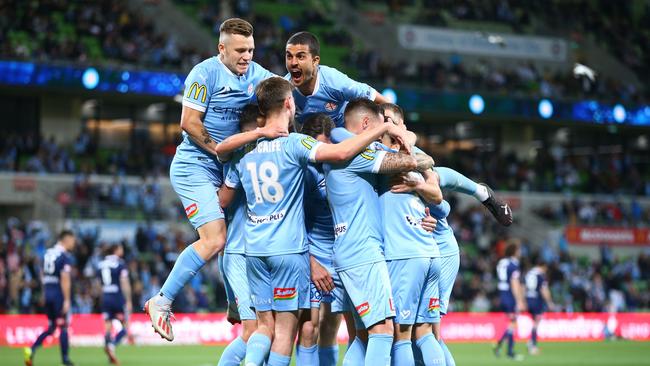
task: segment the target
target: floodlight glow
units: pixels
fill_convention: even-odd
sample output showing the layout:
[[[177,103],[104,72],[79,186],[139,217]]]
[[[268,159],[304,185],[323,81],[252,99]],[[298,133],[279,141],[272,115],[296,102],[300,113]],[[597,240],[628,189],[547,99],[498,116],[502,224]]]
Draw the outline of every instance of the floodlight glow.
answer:
[[[625,108],[620,104],[618,104],[614,106],[613,111],[613,116],[615,121],[619,123],[623,123],[625,121],[626,117],[627,114]]]
[[[96,69],[91,67],[85,70],[82,76],[82,82],[83,86],[87,89],[94,89],[99,83],[99,74]]]
[[[388,102],[396,104],[397,102],[397,97],[396,93],[393,89],[389,88],[387,88],[383,90],[381,94],[388,100]]]
[[[481,114],[484,111],[485,105],[484,99],[479,95],[475,94],[470,97],[469,102],[469,108],[471,112],[477,115]]]
[[[553,114],[554,108],[552,103],[547,99],[543,99],[539,102],[538,107],[538,112],[541,117],[546,119],[550,118]]]

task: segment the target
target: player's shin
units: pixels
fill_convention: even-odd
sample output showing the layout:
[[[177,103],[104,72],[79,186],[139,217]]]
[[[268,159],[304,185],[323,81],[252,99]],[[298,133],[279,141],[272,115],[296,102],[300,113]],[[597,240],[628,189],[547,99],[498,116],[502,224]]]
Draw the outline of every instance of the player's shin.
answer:
[[[415,362],[412,347],[412,342],[409,340],[401,340],[394,343],[391,354],[391,365],[397,366],[404,365],[414,365]]]
[[[223,352],[219,361],[218,366],[239,366],[246,356],[247,346],[246,342],[240,337],[238,337],[230,343]]]
[[[442,365],[445,363],[444,353],[440,345],[432,333],[430,333],[417,339],[416,344],[420,350],[422,354],[423,360],[425,366]]]

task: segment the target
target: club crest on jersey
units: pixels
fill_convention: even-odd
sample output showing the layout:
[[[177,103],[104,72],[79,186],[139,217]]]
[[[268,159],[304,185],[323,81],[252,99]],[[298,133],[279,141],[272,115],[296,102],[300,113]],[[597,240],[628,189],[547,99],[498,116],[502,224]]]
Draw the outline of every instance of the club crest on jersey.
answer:
[[[247,91],[249,95],[252,95],[254,91],[254,87],[252,83],[250,84],[249,85]]]
[[[364,317],[369,314],[371,310],[370,306],[368,302],[365,302],[356,307],[356,310],[358,314],[360,317]]]
[[[437,298],[430,298],[429,303],[427,310],[427,311],[431,312],[435,311],[439,311],[440,309],[439,299]]]
[[[325,107],[326,110],[331,112],[337,109],[338,105],[332,102],[327,102],[324,107]]]
[[[185,208],[185,212],[188,218],[189,219],[193,218],[198,213],[199,209],[197,203],[192,203],[192,204],[186,207]]]
[[[274,288],[274,300],[290,300],[296,298],[297,294],[296,288],[295,287],[293,288]]]

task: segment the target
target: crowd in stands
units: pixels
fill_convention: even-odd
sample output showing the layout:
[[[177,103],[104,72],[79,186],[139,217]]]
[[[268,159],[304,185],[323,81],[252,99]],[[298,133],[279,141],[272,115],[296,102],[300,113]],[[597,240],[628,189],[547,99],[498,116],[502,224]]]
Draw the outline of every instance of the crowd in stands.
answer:
[[[42,269],[42,260],[45,250],[54,243],[55,235],[42,222],[34,221],[24,223],[14,217],[2,225],[3,229],[0,245],[0,313],[26,313],[43,312],[42,287],[40,281]],[[125,237],[121,242],[125,249],[125,257],[131,282],[134,311],[141,311],[144,302],[159,291],[163,281],[167,276],[180,252],[188,243],[195,240],[194,234],[188,235],[184,231],[171,227],[159,227],[149,224],[143,224],[133,233]],[[103,252],[111,244],[99,239],[101,231],[98,227],[73,227],[77,237],[77,243],[74,253],[72,308],[75,313],[100,313],[99,302],[101,294],[101,285],[97,272],[97,264],[103,257]],[[225,307],[224,290],[217,267],[217,263],[214,261],[209,263],[182,292],[175,303],[175,312],[192,312],[212,310]]]
[[[522,264],[524,271],[531,268],[530,258],[541,257],[548,266],[548,277],[557,311],[633,311],[650,309],[650,252],[627,257],[617,257],[606,247],[601,248],[598,261],[569,254],[566,244],[531,243],[524,240],[522,247]],[[452,206],[452,212],[449,219],[461,248],[461,268],[455,285],[451,303],[451,311],[471,311],[476,312],[499,311],[495,268],[497,260],[502,257],[508,235],[489,215],[482,206],[471,206],[456,210],[457,202],[453,195],[446,195]],[[23,223],[13,217],[4,223],[0,246],[0,312],[15,312],[28,313],[42,311],[40,276],[42,259],[45,249],[52,244],[54,236],[43,222],[34,221]],[[143,224],[122,240],[133,287],[134,311],[140,311],[143,302],[157,292],[180,252],[194,238],[179,229]],[[74,227],[78,240],[74,254],[75,260],[73,308],[76,313],[98,312],[101,293],[95,267],[109,243],[101,239],[101,229],[93,227]],[[174,305],[176,312],[187,312],[224,310],[225,296],[215,260],[212,260],[185,289]]]

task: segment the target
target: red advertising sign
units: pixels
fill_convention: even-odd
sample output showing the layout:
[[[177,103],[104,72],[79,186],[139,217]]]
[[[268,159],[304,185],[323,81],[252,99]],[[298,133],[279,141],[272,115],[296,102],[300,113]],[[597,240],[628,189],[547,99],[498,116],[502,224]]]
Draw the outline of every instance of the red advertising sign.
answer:
[[[569,243],[580,245],[601,245],[603,244],[621,246],[633,246],[637,245],[642,246],[650,245],[650,229],[623,228],[601,227],[592,227],[570,226],[566,228],[566,237]]]
[[[539,340],[560,341],[603,341],[606,328],[611,333],[626,339],[650,341],[650,313],[621,313],[617,314],[597,313],[548,313],[541,322],[538,331]],[[228,324],[224,313],[211,314],[178,314],[173,324],[175,336],[174,345],[185,344],[227,344],[241,334],[241,327]],[[442,327],[442,334],[445,341],[480,342],[490,342],[496,340],[506,327],[508,321],[505,315],[498,313],[451,313],[443,318]],[[29,346],[47,326],[47,321],[44,315],[0,315],[0,346]],[[73,315],[69,331],[71,343],[76,346],[102,346],[104,341],[103,334],[103,320],[99,314]],[[130,330],[136,344],[147,345],[168,345],[169,343],[153,332],[147,316],[143,314],[136,314],[131,317]],[[528,339],[532,328],[532,319],[525,314],[518,318],[518,326],[515,334],[518,340]],[[337,336],[340,342],[347,342],[347,330],[343,323]],[[45,345],[50,345],[58,341],[58,333],[46,340]],[[118,322],[115,327],[119,329]]]

